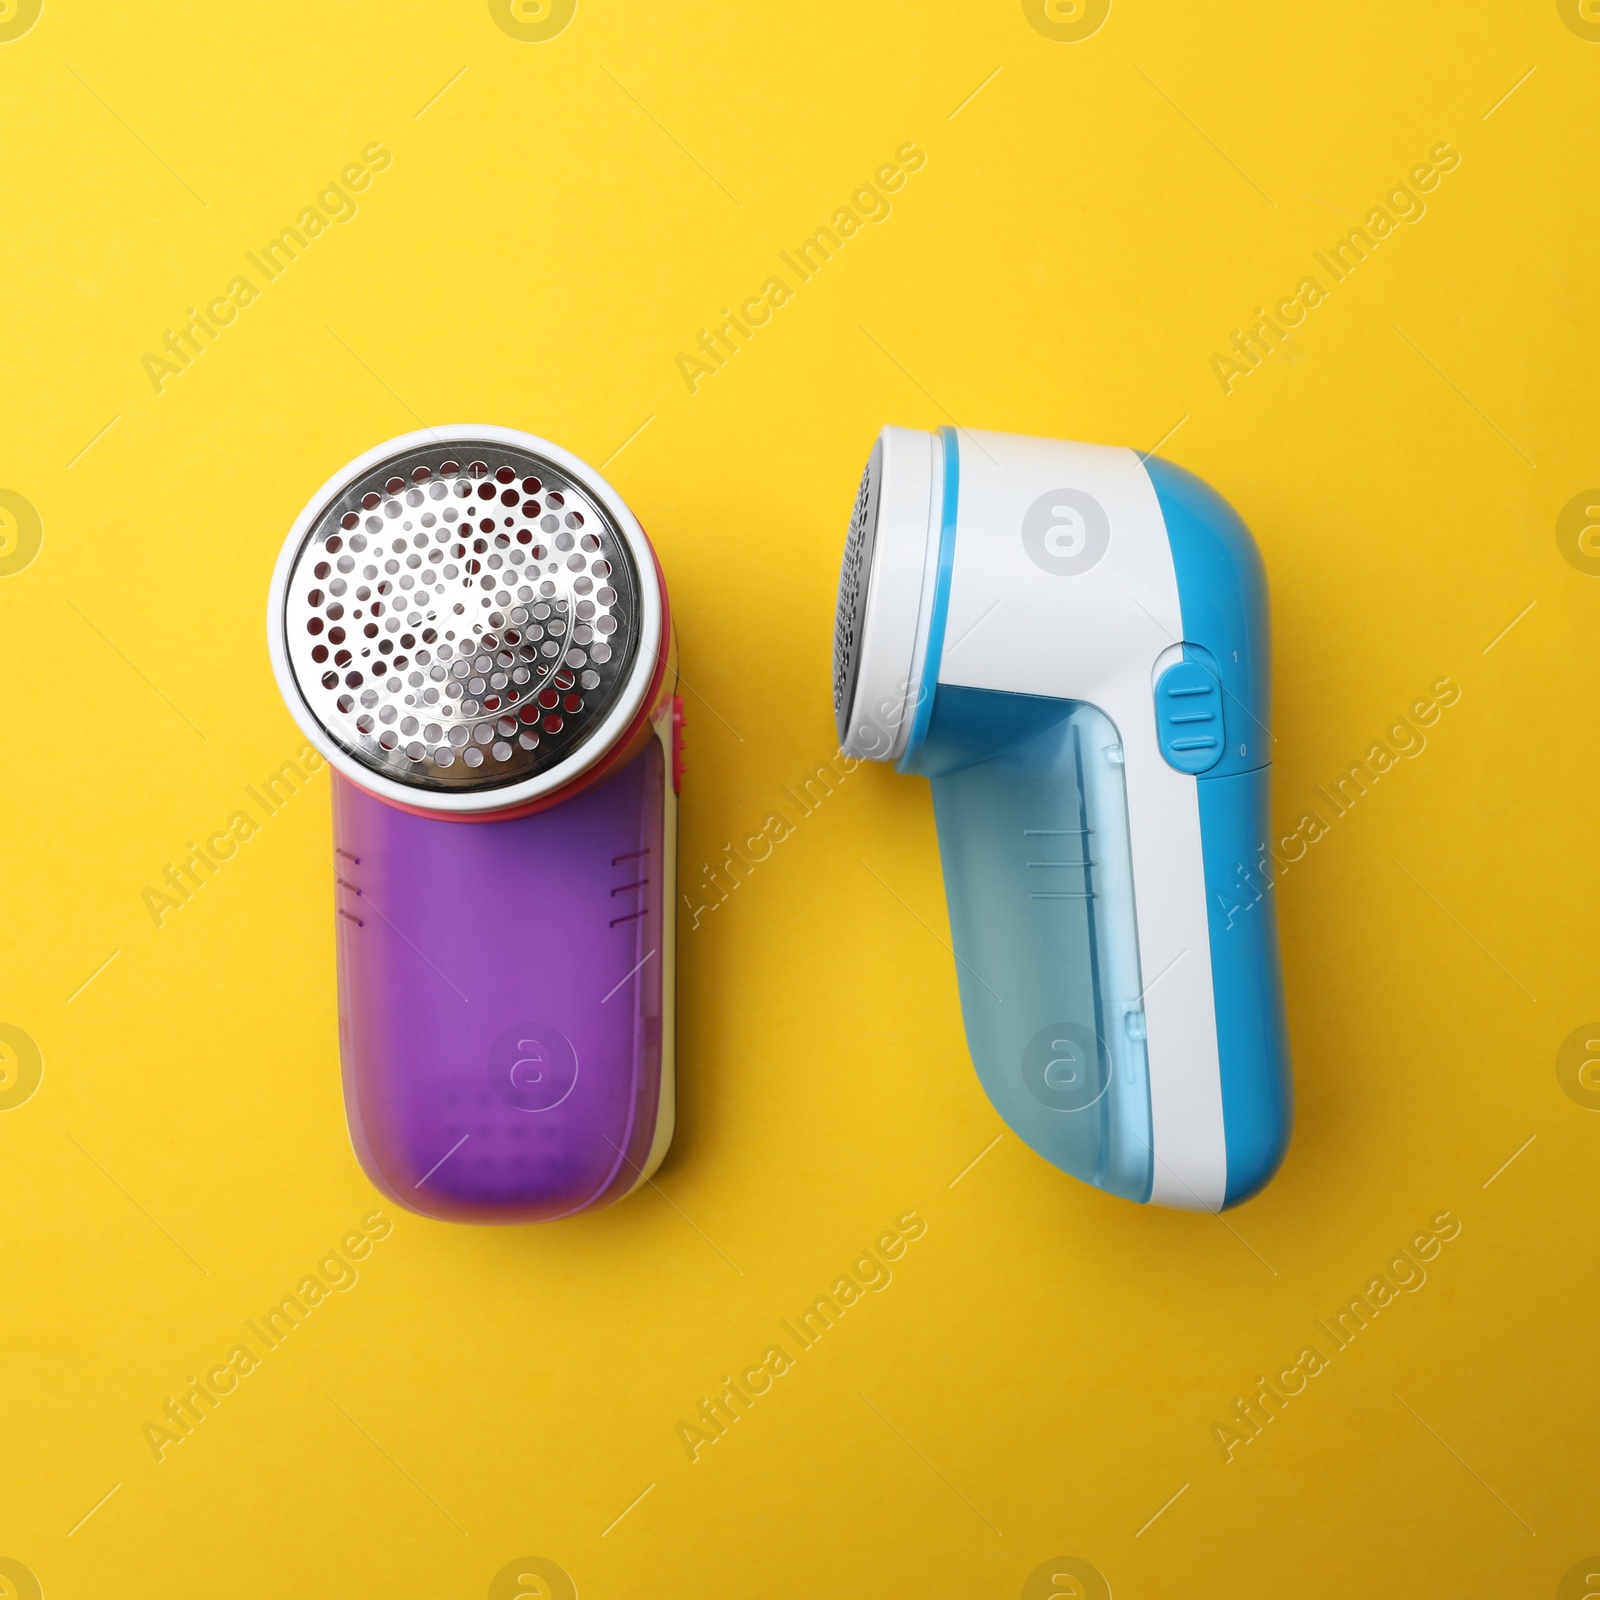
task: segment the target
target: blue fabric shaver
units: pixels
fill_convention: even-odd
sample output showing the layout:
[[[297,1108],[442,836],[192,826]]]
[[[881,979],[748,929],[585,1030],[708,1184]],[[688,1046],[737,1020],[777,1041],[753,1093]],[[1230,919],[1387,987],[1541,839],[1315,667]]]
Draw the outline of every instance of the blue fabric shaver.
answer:
[[[930,778],[969,1051],[987,1094],[1011,1128],[1037,1152],[1076,1177],[1131,1200],[1216,1211],[1257,1193],[1281,1163],[1290,1131],[1292,1094],[1268,843],[1271,745],[1267,592],[1260,556],[1242,520],[1213,490],[1181,468],[1125,449],[948,428],[937,435],[886,427],[862,479],[843,558],[835,643],[835,705],[843,750]]]

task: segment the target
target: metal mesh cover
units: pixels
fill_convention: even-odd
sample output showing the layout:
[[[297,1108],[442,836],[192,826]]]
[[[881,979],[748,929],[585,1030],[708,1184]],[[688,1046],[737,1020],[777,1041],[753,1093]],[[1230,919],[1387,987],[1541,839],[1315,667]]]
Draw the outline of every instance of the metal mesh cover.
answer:
[[[443,792],[499,788],[525,781],[569,758],[591,737],[628,681],[639,643],[642,581],[627,542],[597,498],[568,472],[530,450],[491,441],[455,441],[407,448],[349,480],[323,505],[293,562],[282,619],[286,656],[301,697],[331,738],[373,773],[413,788]]]
[[[876,529],[882,465],[882,440],[874,448],[862,477],[850,521],[842,563],[836,612],[833,669],[834,708],[842,742],[846,737],[854,691]]]

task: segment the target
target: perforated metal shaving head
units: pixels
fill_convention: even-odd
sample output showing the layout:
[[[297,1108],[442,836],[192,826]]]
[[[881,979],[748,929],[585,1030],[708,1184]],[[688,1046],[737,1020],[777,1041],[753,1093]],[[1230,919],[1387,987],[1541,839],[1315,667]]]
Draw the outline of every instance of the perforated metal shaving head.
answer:
[[[833,692],[841,748],[858,759],[894,760],[903,754],[917,710],[927,697],[921,681],[942,500],[938,482],[943,462],[941,441],[927,432],[890,426],[881,431],[862,476],[847,535],[841,570],[835,630]]]
[[[626,723],[650,670],[661,623],[653,560],[637,524],[602,479],[555,445],[507,430],[450,428],[407,436],[362,457],[322,491],[302,515],[279,562],[269,618],[274,660],[296,718],[335,747],[330,755],[370,789],[398,785],[408,802],[439,810],[484,810],[538,793],[595,761]]]
[[[859,653],[865,619],[877,521],[882,464],[882,439],[875,445],[862,476],[850,521],[842,561],[836,611],[833,664],[833,687],[834,707],[841,743],[846,741],[859,663]]]

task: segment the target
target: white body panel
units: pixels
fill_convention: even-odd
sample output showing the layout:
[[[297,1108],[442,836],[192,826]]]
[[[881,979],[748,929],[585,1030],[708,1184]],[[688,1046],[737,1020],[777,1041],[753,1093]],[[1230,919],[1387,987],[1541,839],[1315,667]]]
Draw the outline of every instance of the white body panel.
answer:
[[[1151,1201],[1173,1207],[1219,1210],[1226,1192],[1226,1155],[1196,778],[1169,767],[1158,746],[1151,667],[1183,634],[1175,569],[1156,492],[1136,453],[1125,449],[962,430],[959,436],[959,497],[954,559],[938,682],[967,687],[1087,701],[1112,718],[1123,741],[1139,948],[1146,1016],[1154,1162]],[[1104,555],[1087,570],[1064,576],[1047,571],[1029,555],[1021,535],[1024,514],[1042,497],[1063,487],[1091,495],[1105,511],[1111,532]],[[938,558],[936,525],[928,564]]]

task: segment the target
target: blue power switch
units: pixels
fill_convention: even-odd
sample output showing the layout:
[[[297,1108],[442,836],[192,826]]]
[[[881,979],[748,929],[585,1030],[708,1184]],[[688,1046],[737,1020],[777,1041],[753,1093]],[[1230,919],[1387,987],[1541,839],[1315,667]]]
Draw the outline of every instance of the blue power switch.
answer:
[[[1200,660],[1188,659],[1174,663],[1161,674],[1154,691],[1158,740],[1162,754],[1170,766],[1189,774],[1200,774],[1219,762],[1225,750],[1225,733],[1221,686],[1216,676]]]

